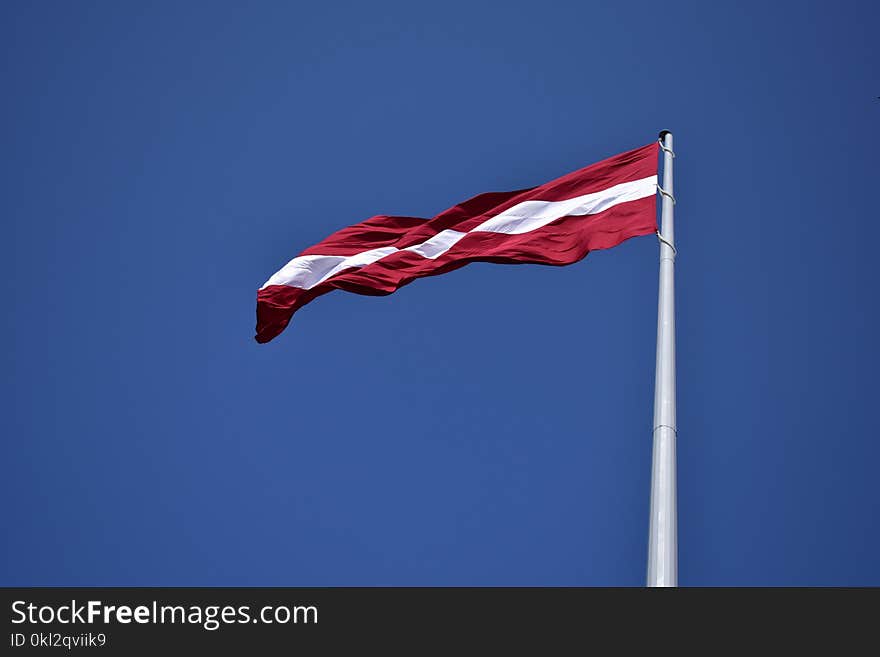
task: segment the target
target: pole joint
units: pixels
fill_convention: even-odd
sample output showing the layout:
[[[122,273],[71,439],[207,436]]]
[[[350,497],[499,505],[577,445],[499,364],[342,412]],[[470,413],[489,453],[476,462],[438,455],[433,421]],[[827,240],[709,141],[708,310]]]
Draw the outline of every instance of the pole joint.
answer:
[[[657,432],[656,431],[662,428],[666,428],[671,430],[675,435],[677,438],[677,431],[676,427],[666,424],[658,424],[654,426],[652,433],[652,434]]]

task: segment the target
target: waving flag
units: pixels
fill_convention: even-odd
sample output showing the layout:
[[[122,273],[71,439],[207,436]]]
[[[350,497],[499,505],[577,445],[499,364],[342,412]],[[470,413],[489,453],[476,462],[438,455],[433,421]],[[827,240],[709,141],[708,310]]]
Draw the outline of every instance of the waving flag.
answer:
[[[658,146],[657,142],[613,157],[534,188],[516,191],[484,193],[451,208],[430,219],[379,215],[339,231],[300,253],[269,279],[258,292],[256,340],[264,344],[278,335],[287,325],[295,311],[318,296],[337,289],[368,295],[387,295],[420,277],[442,274],[475,261],[502,263],[534,263],[550,265],[567,265],[583,259],[590,251],[611,248],[632,237],[656,232],[656,197]]]

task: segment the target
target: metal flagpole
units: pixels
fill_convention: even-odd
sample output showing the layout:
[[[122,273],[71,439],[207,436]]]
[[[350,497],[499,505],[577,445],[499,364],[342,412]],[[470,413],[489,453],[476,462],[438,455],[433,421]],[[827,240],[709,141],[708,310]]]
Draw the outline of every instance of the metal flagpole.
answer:
[[[676,384],[675,361],[674,274],[675,249],[674,244],[673,135],[665,130],[658,135],[664,155],[663,185],[659,190],[662,201],[662,215],[661,224],[657,340],[653,434],[653,455],[651,489],[647,586],[652,587],[677,586],[677,570],[676,447]]]

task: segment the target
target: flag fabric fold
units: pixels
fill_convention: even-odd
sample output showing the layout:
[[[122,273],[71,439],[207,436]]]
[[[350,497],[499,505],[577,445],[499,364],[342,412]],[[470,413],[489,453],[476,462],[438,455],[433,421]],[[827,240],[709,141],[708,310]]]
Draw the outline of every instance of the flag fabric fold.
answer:
[[[258,291],[256,340],[264,344],[281,333],[299,308],[319,296],[335,289],[369,295],[387,295],[420,277],[442,274],[476,261],[502,263],[531,263],[561,266],[582,260],[590,251],[611,248],[632,237],[656,232],[656,193],[659,145],[655,143],[614,156],[539,186],[518,191],[484,193],[463,202],[430,219],[379,215],[338,231],[304,251],[275,273]]]

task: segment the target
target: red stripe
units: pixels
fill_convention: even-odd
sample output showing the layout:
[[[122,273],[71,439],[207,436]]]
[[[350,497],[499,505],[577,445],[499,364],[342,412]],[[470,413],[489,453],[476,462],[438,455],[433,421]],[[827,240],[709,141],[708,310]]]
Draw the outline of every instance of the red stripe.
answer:
[[[346,227],[332,234],[320,242],[304,250],[300,255],[338,255],[349,256],[369,250],[394,244],[414,229],[423,226],[426,222],[424,218],[411,217],[378,215],[357,224]]]

